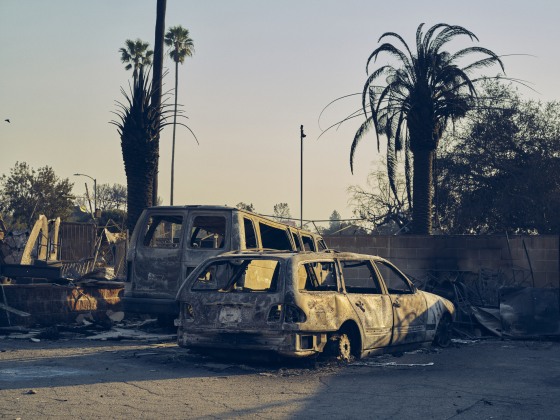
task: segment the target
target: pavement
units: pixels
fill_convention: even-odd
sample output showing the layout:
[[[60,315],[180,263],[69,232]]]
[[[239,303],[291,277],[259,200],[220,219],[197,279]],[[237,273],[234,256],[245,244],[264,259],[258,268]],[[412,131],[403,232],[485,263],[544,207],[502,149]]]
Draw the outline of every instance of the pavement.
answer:
[[[218,357],[192,353],[177,346],[173,338],[164,334],[124,335],[97,338],[74,337],[52,340],[21,336],[0,336],[0,419],[70,418],[77,419],[133,418],[199,419],[208,418],[325,418],[426,419],[560,419],[560,343],[555,341],[454,340],[452,346],[446,349],[430,348],[395,355],[385,355],[359,360],[345,366],[334,362],[272,361],[249,354]]]

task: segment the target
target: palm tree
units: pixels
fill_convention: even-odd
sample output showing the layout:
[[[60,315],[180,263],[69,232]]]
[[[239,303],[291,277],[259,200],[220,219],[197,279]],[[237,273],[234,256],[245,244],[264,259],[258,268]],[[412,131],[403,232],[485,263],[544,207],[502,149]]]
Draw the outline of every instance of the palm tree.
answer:
[[[116,126],[121,139],[121,145],[127,183],[127,226],[131,233],[143,209],[156,204],[153,200],[154,179],[157,175],[158,140],[160,131],[167,125],[168,117],[171,111],[170,106],[165,103],[161,104],[154,104],[152,100],[153,87],[142,67],[138,70],[138,77],[129,94],[120,88],[125,98],[124,102],[117,102],[118,110],[115,114],[119,117],[110,122]]]
[[[189,35],[189,30],[180,26],[171,27],[165,35],[165,45],[170,46],[169,54],[170,58],[175,62],[175,95],[174,114],[173,131],[172,150],[171,173],[171,183],[170,204],[173,205],[174,181],[174,166],[175,144],[176,123],[177,111],[178,83],[178,67],[179,63],[183,64],[186,56],[191,57],[194,52],[194,44]]]
[[[418,234],[431,234],[432,224],[432,168],[434,156],[443,133],[449,123],[465,116],[467,111],[477,106],[477,95],[475,84],[486,77],[471,78],[471,72],[497,63],[504,72],[503,63],[497,55],[488,49],[477,46],[466,47],[454,53],[441,50],[447,43],[458,36],[468,36],[471,41],[479,40],[473,33],[462,27],[440,23],[433,26],[424,34],[422,30],[424,24],[419,25],[416,35],[416,50],[414,54],[402,37],[393,32],[384,33],[377,42],[394,37],[405,49],[400,49],[386,41],[370,54],[366,66],[367,79],[362,92],[362,111],[366,118],[357,131],[351,145],[350,164],[352,171],[354,154],[358,143],[371,128],[375,129],[379,149],[379,134],[385,135],[387,139],[387,169],[392,190],[396,195],[395,174],[398,151],[405,151],[405,172],[409,175],[411,169],[409,151],[413,159],[412,232]],[[388,64],[380,66],[370,74],[368,65],[376,60],[381,53],[386,53],[398,63],[398,67]],[[464,60],[474,54],[478,55],[477,59],[466,65]],[[381,77],[385,82],[382,86],[374,84]]]
[[[166,0],[157,0],[156,7],[155,43],[154,52],[153,77],[152,84],[151,103],[157,109],[161,108],[163,91],[162,92],[163,80],[163,55],[165,26],[166,4]],[[159,146],[160,130],[157,130],[157,136],[154,140],[157,144],[157,153],[155,165],[155,175],[153,179],[152,198],[153,205],[157,205],[158,199],[158,190]],[[161,123],[158,117],[155,124],[161,129]]]
[[[138,77],[138,71],[145,65],[152,65],[152,59],[153,51],[148,49],[150,44],[139,39],[134,40],[127,39],[125,42],[125,47],[119,49],[122,63],[127,63],[124,69],[129,70],[133,68],[133,74],[134,83],[135,85]]]

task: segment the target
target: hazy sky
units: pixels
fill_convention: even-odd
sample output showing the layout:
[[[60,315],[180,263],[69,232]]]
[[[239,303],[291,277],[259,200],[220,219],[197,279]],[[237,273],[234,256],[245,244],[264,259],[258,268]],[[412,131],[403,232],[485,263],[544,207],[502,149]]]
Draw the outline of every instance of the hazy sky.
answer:
[[[351,216],[346,188],[354,184],[365,185],[367,174],[379,159],[373,134],[358,148],[354,176],[349,172],[349,148],[359,121],[352,122],[317,139],[320,133],[318,117],[324,106],[336,97],[360,91],[365,80],[365,62],[382,32],[397,31],[411,44],[418,24],[450,23],[464,26],[479,36],[480,44],[499,54],[532,54],[504,58],[508,76],[529,81],[537,92],[523,89],[523,95],[545,101],[560,99],[558,44],[560,37],[560,2],[555,0],[517,1],[429,1],[225,0],[189,1],[167,0],[166,28],[179,24],[189,29],[197,52],[180,67],[178,98],[189,118],[188,123],[200,141],[199,147],[186,129],[177,128],[175,204],[236,204],[241,201],[252,203],[260,213],[271,214],[274,203],[287,202],[294,217],[299,217],[300,171],[300,124],[305,125],[304,168],[304,219],[327,219],[335,208],[345,217]],[[0,0],[0,173],[7,173],[17,161],[26,161],[34,168],[51,165],[57,174],[75,183],[74,193],[83,195],[85,178],[71,175],[79,171],[97,178],[98,183],[126,183],[118,133],[109,121],[114,118],[115,100],[121,100],[120,87],[127,89],[132,73],[124,69],[118,51],[126,39],[140,38],[153,44],[157,0]],[[168,205],[172,128],[165,129],[160,144],[160,197]],[[359,107],[359,98],[329,109],[321,123],[324,128]],[[174,65],[168,57],[164,65],[171,70],[164,83],[169,90],[174,84]]]

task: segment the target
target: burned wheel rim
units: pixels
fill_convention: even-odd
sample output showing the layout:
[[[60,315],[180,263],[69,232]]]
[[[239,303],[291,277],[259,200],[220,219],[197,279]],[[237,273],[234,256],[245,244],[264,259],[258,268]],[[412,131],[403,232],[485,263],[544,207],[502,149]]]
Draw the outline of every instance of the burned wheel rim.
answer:
[[[446,314],[441,318],[437,328],[436,335],[434,340],[434,344],[440,347],[447,347],[450,345],[451,341],[452,324],[450,316]]]
[[[351,341],[349,337],[346,333],[341,333],[332,336],[330,344],[330,356],[335,358],[340,361],[345,362],[350,362],[352,358],[352,345]]]

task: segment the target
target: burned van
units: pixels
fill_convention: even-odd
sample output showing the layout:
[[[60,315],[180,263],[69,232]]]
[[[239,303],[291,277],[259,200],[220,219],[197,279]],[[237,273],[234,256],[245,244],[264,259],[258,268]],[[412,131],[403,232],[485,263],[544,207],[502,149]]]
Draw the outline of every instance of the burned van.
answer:
[[[318,235],[240,209],[222,206],[161,206],[148,208],[141,215],[131,236],[127,258],[127,286],[122,300],[125,312],[154,314],[163,323],[171,323],[173,318],[179,313],[175,297],[179,286],[188,275],[202,262],[209,258],[225,252],[234,250],[267,249],[296,251],[313,250],[319,251],[327,248],[322,238]]]

